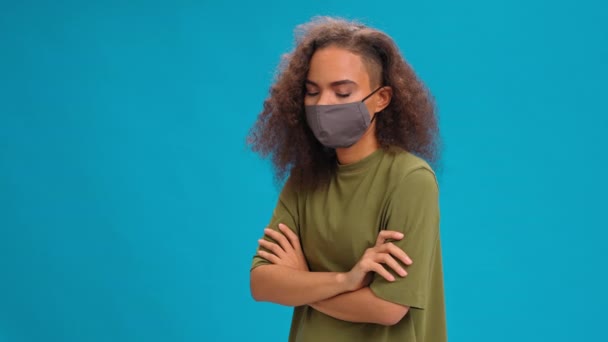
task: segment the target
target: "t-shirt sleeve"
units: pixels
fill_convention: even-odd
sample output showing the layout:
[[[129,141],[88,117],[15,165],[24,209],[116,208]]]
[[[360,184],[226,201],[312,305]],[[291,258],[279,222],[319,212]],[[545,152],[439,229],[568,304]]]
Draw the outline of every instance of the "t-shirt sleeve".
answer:
[[[435,175],[430,169],[420,168],[408,173],[397,186],[388,201],[387,214],[387,229],[404,233],[404,238],[393,243],[405,251],[414,263],[405,267],[409,275],[403,278],[387,267],[396,279],[393,283],[376,274],[370,286],[375,295],[385,300],[414,308],[424,309],[430,289],[429,281],[433,265],[433,260],[439,239],[439,218],[438,187]]]
[[[267,227],[279,231],[278,227],[279,223],[285,224],[299,237],[298,215],[297,202],[297,195],[292,186],[288,183],[283,187],[269,223]],[[254,256],[250,270],[262,265],[272,264],[265,259],[257,255],[258,247]],[[272,239],[270,239],[265,234],[263,238],[269,241],[276,242]],[[260,229],[262,235],[264,229]],[[263,248],[264,252],[269,250]]]

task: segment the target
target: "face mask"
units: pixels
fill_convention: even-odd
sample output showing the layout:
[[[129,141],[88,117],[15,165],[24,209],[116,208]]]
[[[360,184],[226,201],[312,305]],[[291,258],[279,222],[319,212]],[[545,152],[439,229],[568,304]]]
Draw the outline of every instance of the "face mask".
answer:
[[[376,115],[370,120],[370,116],[364,101],[370,97],[384,86],[381,86],[368,95],[363,100],[351,103],[331,105],[315,105],[305,106],[306,117],[308,124],[316,138],[325,146],[331,148],[343,148],[350,147],[358,141],[366,131]]]

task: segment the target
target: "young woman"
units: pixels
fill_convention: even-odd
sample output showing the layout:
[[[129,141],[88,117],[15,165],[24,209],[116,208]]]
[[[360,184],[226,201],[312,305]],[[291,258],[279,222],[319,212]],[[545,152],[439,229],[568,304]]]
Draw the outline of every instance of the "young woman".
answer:
[[[318,342],[329,341],[418,341],[446,342],[446,330],[439,225],[438,187],[435,175],[429,164],[438,159],[437,143],[438,131],[434,105],[427,90],[401,55],[393,40],[383,32],[352,22],[330,18],[319,18],[298,28],[295,49],[285,57],[279,73],[249,138],[254,151],[271,156],[278,180],[288,177],[251,267],[250,281],[252,296],[259,301],[267,301],[295,307],[289,340]]]

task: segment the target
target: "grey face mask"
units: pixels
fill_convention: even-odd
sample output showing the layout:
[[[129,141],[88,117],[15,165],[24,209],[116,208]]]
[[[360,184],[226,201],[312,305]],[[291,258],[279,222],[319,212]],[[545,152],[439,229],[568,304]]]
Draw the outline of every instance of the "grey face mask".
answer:
[[[370,97],[384,86],[381,86],[360,101],[345,104],[327,105],[315,105],[305,106],[306,117],[308,124],[316,138],[325,146],[331,148],[345,148],[354,145],[362,136],[367,130],[375,118],[376,113],[370,121],[370,116],[364,101]]]

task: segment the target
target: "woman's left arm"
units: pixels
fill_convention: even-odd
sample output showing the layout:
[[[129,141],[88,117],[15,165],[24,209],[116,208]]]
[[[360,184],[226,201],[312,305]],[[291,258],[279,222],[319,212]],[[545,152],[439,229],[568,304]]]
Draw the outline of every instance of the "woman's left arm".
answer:
[[[388,326],[396,324],[407,314],[409,307],[387,301],[376,296],[369,287],[365,287],[359,290],[342,294],[310,305],[314,309],[337,319],[358,323],[373,323]]]

